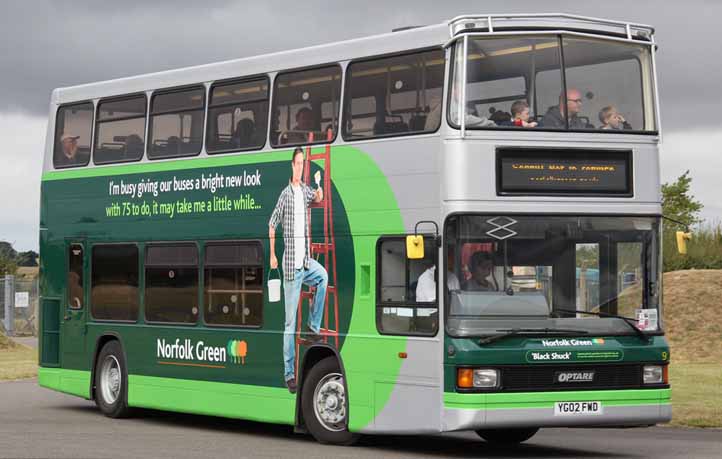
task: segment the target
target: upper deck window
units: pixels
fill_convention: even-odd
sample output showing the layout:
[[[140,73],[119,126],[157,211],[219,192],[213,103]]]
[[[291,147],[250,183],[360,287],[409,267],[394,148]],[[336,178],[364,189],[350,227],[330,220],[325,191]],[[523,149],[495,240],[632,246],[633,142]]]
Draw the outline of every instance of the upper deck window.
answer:
[[[98,106],[97,126],[95,138],[94,157],[94,162],[99,164],[106,163],[135,161],[142,158],[144,150],[145,128],[147,99],[145,95],[139,95],[120,99],[101,101]]]
[[[93,106],[91,102],[81,104],[67,105],[59,108],[56,119],[54,157],[53,161],[55,168],[59,168],[88,165],[90,155],[93,112]]]
[[[337,65],[281,74],[276,77],[274,85],[274,96],[272,113],[271,146],[295,145],[310,143],[309,138],[313,135],[313,142],[326,142],[329,130],[334,139],[338,128],[338,120],[341,84],[341,68]]]
[[[214,85],[211,90],[206,138],[206,149],[208,153],[219,153],[228,151],[263,148],[265,141],[268,117],[269,93],[269,85],[267,77]]]
[[[417,53],[383,58],[352,63],[347,72],[347,81],[344,113],[345,117],[343,135],[346,140],[411,133],[433,132],[438,129],[440,122],[444,67],[444,52],[440,48]]]
[[[494,128],[616,132],[655,131],[653,84],[650,50],[647,45],[638,45],[607,40],[560,36],[548,36],[511,38],[470,38],[468,44],[466,90],[465,124],[468,129]],[[448,107],[448,120],[453,126],[458,127],[463,57],[463,48],[459,43],[456,48],[452,87]]]
[[[195,155],[200,153],[202,144],[205,95],[205,88],[199,87],[190,89],[159,94],[154,94],[151,103],[151,114],[149,130],[150,136],[148,155],[150,159]]]

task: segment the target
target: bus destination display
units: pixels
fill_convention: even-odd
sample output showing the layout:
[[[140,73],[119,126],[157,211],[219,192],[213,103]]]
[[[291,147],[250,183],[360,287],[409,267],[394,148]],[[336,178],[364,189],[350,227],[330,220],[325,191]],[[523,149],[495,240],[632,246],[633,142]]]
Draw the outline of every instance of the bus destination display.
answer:
[[[498,149],[497,154],[497,194],[547,195],[552,194],[601,194],[623,196],[632,196],[631,172],[631,152],[627,151],[552,150],[538,150]]]

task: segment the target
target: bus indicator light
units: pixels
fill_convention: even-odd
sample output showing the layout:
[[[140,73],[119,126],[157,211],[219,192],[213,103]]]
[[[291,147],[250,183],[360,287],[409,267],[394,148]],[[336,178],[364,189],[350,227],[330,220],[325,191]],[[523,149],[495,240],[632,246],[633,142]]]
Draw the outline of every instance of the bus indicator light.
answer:
[[[469,368],[459,368],[457,375],[457,386],[460,388],[473,388],[473,370]]]

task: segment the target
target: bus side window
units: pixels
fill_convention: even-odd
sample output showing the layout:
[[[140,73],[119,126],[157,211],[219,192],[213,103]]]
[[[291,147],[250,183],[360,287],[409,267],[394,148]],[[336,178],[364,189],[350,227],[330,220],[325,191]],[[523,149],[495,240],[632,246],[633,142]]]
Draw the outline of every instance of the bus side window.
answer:
[[[269,81],[267,77],[223,83],[216,83],[211,87],[207,130],[206,131],[206,149],[209,154],[262,148],[265,144],[268,115],[269,97]]]
[[[344,112],[345,120],[343,135],[346,140],[411,133],[435,132],[440,124],[445,61],[443,49],[434,49],[415,53],[354,62],[349,65],[347,73],[347,83]]]
[[[93,103],[86,103],[63,106],[58,109],[56,120],[55,143],[53,159],[54,167],[58,168],[84,166],[89,163],[93,117]]]
[[[271,146],[277,146],[309,143],[310,134],[312,134],[314,142],[327,142],[329,129],[334,139],[338,128],[339,106],[341,86],[341,67],[336,65],[308,70],[282,73],[275,78],[271,125]]]
[[[104,244],[92,246],[91,273],[91,291],[90,306],[92,318],[100,320],[113,320],[134,321],[138,318],[139,304],[138,247],[133,244]]]
[[[125,97],[118,99],[104,100],[99,103],[94,146],[93,159],[96,164],[134,161],[141,160],[145,147],[145,130],[147,107],[147,99],[144,95]]]
[[[195,244],[183,243],[175,244],[154,244],[147,246],[145,260],[145,319],[150,322],[183,323],[196,323],[199,314],[198,301],[198,251]]]
[[[258,327],[262,325],[263,300],[264,293],[263,282],[264,278],[262,245],[258,240],[251,242],[232,242],[210,243],[206,245],[204,261],[204,322],[211,325],[243,326]]]
[[[425,239],[425,259],[408,259],[406,255],[405,237],[391,237],[380,240],[377,249],[377,280],[376,321],[379,332],[383,334],[412,335],[434,335],[438,329],[437,275],[436,271],[437,259],[435,246],[430,239]]]
[[[180,91],[154,94],[151,101],[151,114],[149,128],[149,138],[148,157],[152,159],[161,158],[198,155],[201,150],[204,119],[205,87],[197,87]]]

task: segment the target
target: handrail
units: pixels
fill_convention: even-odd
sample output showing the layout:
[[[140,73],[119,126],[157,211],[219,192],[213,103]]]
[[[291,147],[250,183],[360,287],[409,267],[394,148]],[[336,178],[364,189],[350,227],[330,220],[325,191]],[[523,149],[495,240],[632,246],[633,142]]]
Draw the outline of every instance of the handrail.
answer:
[[[464,15],[458,16],[448,21],[450,36],[454,37],[465,30],[483,28],[492,33],[500,27],[523,27],[534,26],[536,21],[538,26],[548,26],[556,20],[556,27],[563,28],[565,21],[575,28],[581,28],[592,31],[611,32],[626,35],[627,39],[632,40],[635,32],[640,36],[651,40],[654,30],[652,26],[632,22],[611,20],[585,16],[560,13],[541,13],[539,14],[498,14],[476,15]]]

